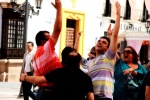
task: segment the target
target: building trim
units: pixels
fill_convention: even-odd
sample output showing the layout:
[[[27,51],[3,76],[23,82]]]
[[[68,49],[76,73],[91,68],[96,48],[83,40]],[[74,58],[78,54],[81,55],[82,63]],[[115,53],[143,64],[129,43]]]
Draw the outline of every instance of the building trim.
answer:
[[[84,34],[84,29],[85,25],[84,27],[85,23],[85,13],[80,11],[78,11],[67,9],[62,9],[62,29],[60,37],[60,51],[59,55],[61,58],[61,53],[64,48],[66,45],[65,46],[66,40],[66,23],[67,19],[72,19],[77,21],[76,26],[75,32],[83,31],[83,33],[81,35],[79,43],[78,51],[82,56],[83,52],[84,36],[85,32]]]

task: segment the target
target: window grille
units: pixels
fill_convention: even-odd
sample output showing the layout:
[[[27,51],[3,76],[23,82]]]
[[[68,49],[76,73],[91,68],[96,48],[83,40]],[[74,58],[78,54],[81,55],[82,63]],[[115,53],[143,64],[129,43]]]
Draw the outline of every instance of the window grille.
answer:
[[[20,17],[20,14],[16,12],[13,12],[13,9],[9,8],[3,8],[2,11],[3,9],[2,18],[2,37],[0,52],[0,59],[22,59],[24,54],[24,42],[25,26],[25,21],[23,17]]]
[[[8,48],[23,48],[23,40],[24,26],[24,22],[20,20],[14,19],[9,19],[8,22],[9,23],[8,26],[8,46],[7,44]]]

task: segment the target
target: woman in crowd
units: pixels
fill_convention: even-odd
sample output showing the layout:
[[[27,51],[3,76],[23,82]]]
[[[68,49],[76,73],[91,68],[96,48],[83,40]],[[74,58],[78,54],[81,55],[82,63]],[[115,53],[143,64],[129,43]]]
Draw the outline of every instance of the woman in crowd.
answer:
[[[123,54],[122,54],[120,59],[118,55],[116,57],[116,64],[114,68],[114,76],[115,80],[114,87],[114,95],[113,93],[114,100],[135,100],[137,97],[138,92],[142,82],[144,76],[147,72],[147,69],[146,71],[145,67],[138,63],[138,56],[134,48],[130,46],[127,46],[124,50]]]

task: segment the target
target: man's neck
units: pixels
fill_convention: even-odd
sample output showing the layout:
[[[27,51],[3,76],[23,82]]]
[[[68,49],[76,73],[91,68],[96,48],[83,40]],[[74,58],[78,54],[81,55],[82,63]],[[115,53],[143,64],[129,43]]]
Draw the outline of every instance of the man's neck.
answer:
[[[106,51],[104,52],[96,52],[96,57],[100,56],[98,55],[103,55]]]
[[[33,50],[29,50],[27,52],[29,53]]]

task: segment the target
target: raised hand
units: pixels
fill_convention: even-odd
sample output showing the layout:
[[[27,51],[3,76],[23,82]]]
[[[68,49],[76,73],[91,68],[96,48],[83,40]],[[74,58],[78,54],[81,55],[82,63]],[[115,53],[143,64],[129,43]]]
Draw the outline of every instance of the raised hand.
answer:
[[[74,48],[75,49],[78,51],[79,42],[81,34],[83,31],[81,31],[77,33],[77,37],[75,41]]]
[[[112,36],[113,28],[111,31],[111,24],[110,24],[107,30],[107,35],[110,40],[111,38],[111,34]]]
[[[112,35],[111,24],[110,24],[107,30],[107,35],[109,35],[107,36]]]
[[[120,3],[118,1],[115,3],[116,9],[116,15],[120,15],[120,11],[121,9]]]
[[[61,8],[62,4],[61,5],[61,0],[55,0],[55,5],[52,1],[51,3],[55,9],[57,9]]]

